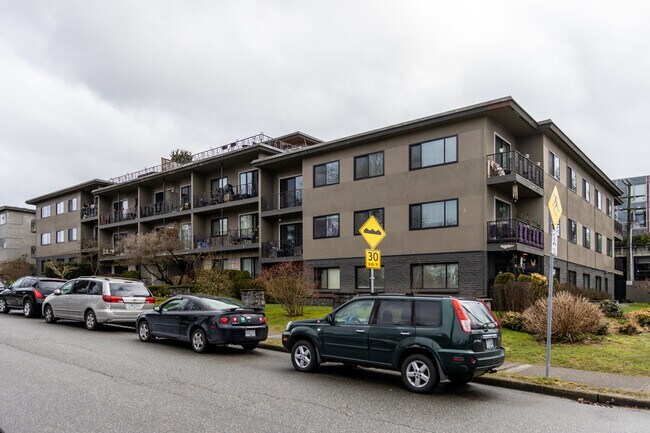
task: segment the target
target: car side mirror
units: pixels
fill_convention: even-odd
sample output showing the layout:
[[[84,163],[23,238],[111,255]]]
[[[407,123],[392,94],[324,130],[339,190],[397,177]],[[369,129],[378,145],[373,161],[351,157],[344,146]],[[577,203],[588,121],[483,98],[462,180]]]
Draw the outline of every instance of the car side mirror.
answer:
[[[61,293],[62,293],[60,289],[55,289],[53,293],[55,295],[61,295]]]
[[[160,312],[160,308],[159,306],[155,306],[153,309],[154,311],[159,312]]]
[[[334,321],[333,318],[332,314],[328,314],[325,318],[325,321],[329,324],[333,324]]]

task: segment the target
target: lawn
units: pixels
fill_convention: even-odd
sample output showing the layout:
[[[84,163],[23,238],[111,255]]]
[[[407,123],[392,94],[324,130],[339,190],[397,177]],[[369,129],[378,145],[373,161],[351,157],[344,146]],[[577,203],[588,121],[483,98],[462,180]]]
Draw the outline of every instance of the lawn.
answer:
[[[275,334],[283,332],[288,322],[292,320],[323,318],[332,311],[332,307],[316,306],[306,306],[304,309],[304,315],[302,316],[291,318],[287,317],[284,309],[278,304],[266,304],[265,314],[267,316],[269,328],[269,332]]]
[[[626,304],[622,304],[621,303],[623,312],[626,313],[643,310],[650,309],[650,303],[628,303]]]

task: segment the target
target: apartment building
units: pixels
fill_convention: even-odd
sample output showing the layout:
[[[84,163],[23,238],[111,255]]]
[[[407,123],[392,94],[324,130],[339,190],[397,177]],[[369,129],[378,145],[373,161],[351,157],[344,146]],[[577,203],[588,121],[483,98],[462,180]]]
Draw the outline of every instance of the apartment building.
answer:
[[[0,262],[15,259],[21,256],[25,255],[30,262],[34,263],[34,248],[35,236],[32,223],[34,218],[35,211],[32,209],[8,206],[0,206]]]
[[[620,203],[621,190],[550,120],[538,122],[508,97],[326,142],[299,132],[276,138],[259,135],[194,155],[190,163],[178,164],[165,160],[157,166],[115,178],[92,192],[98,211],[97,238],[103,273],[123,270],[127,251],[119,251],[120,239],[175,225],[184,245],[184,252],[202,269],[213,266],[248,270],[254,277],[262,267],[285,261],[302,261],[317,282],[321,298],[369,291],[369,273],[364,266],[365,243],[357,231],[370,215],[376,216],[388,234],[381,244],[382,268],[375,272],[375,287],[381,291],[448,293],[486,297],[498,272],[549,274],[550,224],[547,204],[556,186],[563,206],[558,249],[554,272],[559,281],[608,292],[613,291],[614,267],[614,206]]]
[[[36,207],[36,217],[34,223],[34,229],[36,236],[35,256],[37,273],[44,274],[46,262],[77,262],[81,260],[83,251],[96,249],[96,242],[98,230],[98,216],[96,199],[92,191],[110,183],[104,180],[94,179],[31,199],[25,202]]]

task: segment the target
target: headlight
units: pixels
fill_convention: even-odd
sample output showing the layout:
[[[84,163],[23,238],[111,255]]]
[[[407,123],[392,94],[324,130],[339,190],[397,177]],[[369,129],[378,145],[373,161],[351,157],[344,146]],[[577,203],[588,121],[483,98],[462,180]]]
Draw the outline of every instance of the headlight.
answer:
[[[292,324],[292,321],[289,321],[286,326],[285,331],[289,331],[290,328]]]

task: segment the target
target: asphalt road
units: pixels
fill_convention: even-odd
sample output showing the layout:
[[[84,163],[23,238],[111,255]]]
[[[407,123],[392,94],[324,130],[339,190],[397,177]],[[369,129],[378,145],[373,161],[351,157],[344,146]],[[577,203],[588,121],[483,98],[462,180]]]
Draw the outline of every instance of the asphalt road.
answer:
[[[442,383],[432,395],[416,395],[405,390],[397,373],[361,368],[350,370],[338,365],[324,365],[316,374],[300,374],[292,368],[288,354],[258,349],[248,354],[236,347],[216,350],[203,355],[193,353],[188,345],[172,342],[140,343],[134,330],[108,326],[97,332],[86,331],[80,324],[60,322],[49,326],[41,319],[26,319],[15,313],[0,316],[0,427],[5,433],[132,432],[426,432],[650,432],[650,411],[587,405],[563,399],[476,384],[460,387]]]

